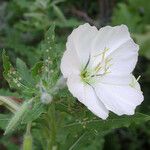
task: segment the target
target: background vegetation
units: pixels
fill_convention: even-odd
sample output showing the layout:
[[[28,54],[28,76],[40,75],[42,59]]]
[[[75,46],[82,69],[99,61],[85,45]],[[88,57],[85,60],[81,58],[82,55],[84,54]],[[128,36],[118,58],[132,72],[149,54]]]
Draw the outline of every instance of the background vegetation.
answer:
[[[101,26],[110,25],[126,24],[131,32],[134,39],[140,46],[140,54],[138,63],[135,72],[136,77],[141,76],[140,82],[144,93],[145,99],[141,106],[137,110],[149,115],[150,115],[150,10],[150,0],[79,0],[81,1],[73,0],[0,0],[0,54],[4,48],[10,57],[12,63],[15,67],[16,58],[20,58],[30,67],[36,62],[41,59],[40,45],[44,38],[44,34],[54,21],[56,25],[56,40],[59,44],[56,52],[55,53],[54,62],[59,65],[61,57],[65,48],[67,37],[74,28],[83,23],[87,22],[100,28]],[[86,140],[81,142],[80,147],[76,147],[76,149],[82,150],[98,150],[102,149],[107,150],[146,150],[150,149],[150,121],[139,125],[134,125],[131,127],[115,129],[107,134],[97,134],[97,131],[92,131],[95,133],[88,136]],[[16,150],[20,149],[22,142],[22,135],[19,131],[14,133],[13,135],[3,136],[4,128],[10,117],[9,111],[4,107],[0,105],[0,150]],[[0,95],[4,95],[11,96],[16,101],[20,103],[23,101],[16,90],[10,90],[7,82],[3,77],[2,59],[0,59],[0,80],[1,78],[0,87]],[[64,96],[70,94],[64,90],[64,95],[58,95],[58,99],[65,100]],[[64,132],[64,135],[59,137],[59,141],[63,141],[65,136],[67,137],[69,133]],[[38,150],[42,148],[36,143]],[[25,130],[19,129],[23,132]],[[73,132],[73,128],[72,130],[68,132]],[[67,141],[71,143],[73,141]],[[65,149],[65,147],[61,149]]]

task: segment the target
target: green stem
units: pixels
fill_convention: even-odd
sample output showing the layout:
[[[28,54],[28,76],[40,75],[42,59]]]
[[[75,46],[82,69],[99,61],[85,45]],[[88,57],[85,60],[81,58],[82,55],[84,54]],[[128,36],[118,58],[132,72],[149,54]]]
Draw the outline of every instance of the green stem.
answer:
[[[80,141],[85,135],[87,133],[85,133],[81,135],[73,144],[69,149],[69,150],[73,150],[74,148]]]
[[[56,148],[56,125],[55,110],[55,105],[53,104],[51,104],[48,110],[48,116],[49,122],[50,134],[50,138],[49,138],[47,143],[48,145],[47,146],[48,150],[52,150],[55,146]]]
[[[4,96],[0,96],[0,100],[1,104],[2,104],[6,107],[11,111],[14,113],[19,110],[19,106],[20,107],[18,103],[17,103],[12,99],[8,97]]]
[[[26,134],[30,134],[31,128],[32,123],[30,121],[27,125]]]
[[[32,136],[30,131],[31,129],[31,123],[30,121],[27,125],[26,134],[25,132],[23,143],[23,150],[32,150],[33,149],[32,142]]]

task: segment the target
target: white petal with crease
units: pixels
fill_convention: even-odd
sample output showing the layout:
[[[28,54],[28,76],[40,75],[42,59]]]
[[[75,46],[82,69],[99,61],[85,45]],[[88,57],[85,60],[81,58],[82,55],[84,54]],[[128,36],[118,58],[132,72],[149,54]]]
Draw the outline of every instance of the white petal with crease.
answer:
[[[80,60],[78,60],[82,63],[80,64],[86,64],[89,58],[90,52],[92,48],[91,49],[92,43],[92,42],[98,32],[99,31],[95,28],[97,27],[91,26],[87,23],[83,25],[82,25],[75,29],[73,31],[69,37],[68,38],[67,45],[65,46],[67,46],[67,50],[76,51],[77,54]],[[70,43],[73,43],[74,46],[71,50],[70,47],[68,45],[70,45]]]
[[[102,84],[100,83],[100,84],[95,85],[95,90],[99,98],[103,103],[106,107],[107,109],[117,114],[117,115],[121,115],[125,114],[129,115],[133,115],[135,110],[136,106],[140,105],[143,100],[143,96],[142,92],[135,89],[129,86],[110,85]]]
[[[114,75],[126,75],[131,73],[135,67],[136,63],[137,63],[138,55],[139,46],[136,44],[135,44],[133,40],[130,40],[128,41],[122,45],[107,57],[110,58],[111,58],[111,64],[112,64],[109,70],[110,70],[110,73]]]
[[[71,76],[70,78],[69,76],[67,83],[69,90],[73,95],[75,97],[82,103],[90,110],[96,115],[103,119],[106,119],[108,116],[108,111],[103,104],[98,98],[95,93],[92,87],[87,84],[83,83],[80,78],[79,76]]]
[[[94,55],[99,53],[101,51],[105,49],[103,48],[109,48],[108,54],[109,54],[115,50],[123,44],[130,39],[131,39],[128,29],[126,25],[119,25],[121,26],[110,27],[112,26],[107,26],[100,29],[96,37],[93,41],[92,46],[92,52]]]

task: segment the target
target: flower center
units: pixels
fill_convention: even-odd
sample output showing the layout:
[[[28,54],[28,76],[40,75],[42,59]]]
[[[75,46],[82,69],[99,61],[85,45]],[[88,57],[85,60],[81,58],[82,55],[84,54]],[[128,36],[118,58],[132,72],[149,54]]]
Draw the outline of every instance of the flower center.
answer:
[[[87,83],[89,83],[89,82],[91,78],[91,73],[92,72],[88,71],[88,69],[83,69],[85,70],[82,70],[80,75],[82,80]]]
[[[82,70],[80,76],[84,83],[85,82],[89,84],[96,82],[98,82],[99,79],[105,75],[111,72],[109,70],[111,66],[111,64],[110,63],[112,59],[106,57],[106,52],[110,49],[106,48],[105,48],[102,53],[99,54],[92,57],[90,55],[89,58],[85,66]],[[89,65],[90,63],[90,67]],[[94,64],[96,65],[93,65]]]

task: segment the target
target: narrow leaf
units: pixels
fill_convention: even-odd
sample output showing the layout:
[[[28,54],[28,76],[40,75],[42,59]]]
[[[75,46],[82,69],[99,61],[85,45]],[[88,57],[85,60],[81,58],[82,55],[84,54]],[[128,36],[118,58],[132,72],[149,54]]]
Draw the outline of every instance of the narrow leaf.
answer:
[[[22,118],[25,113],[29,108],[30,105],[32,101],[31,100],[27,102],[24,102],[17,112],[16,112],[10,121],[7,126],[4,135],[5,133],[5,135],[10,133],[15,130],[17,126],[21,121]]]

